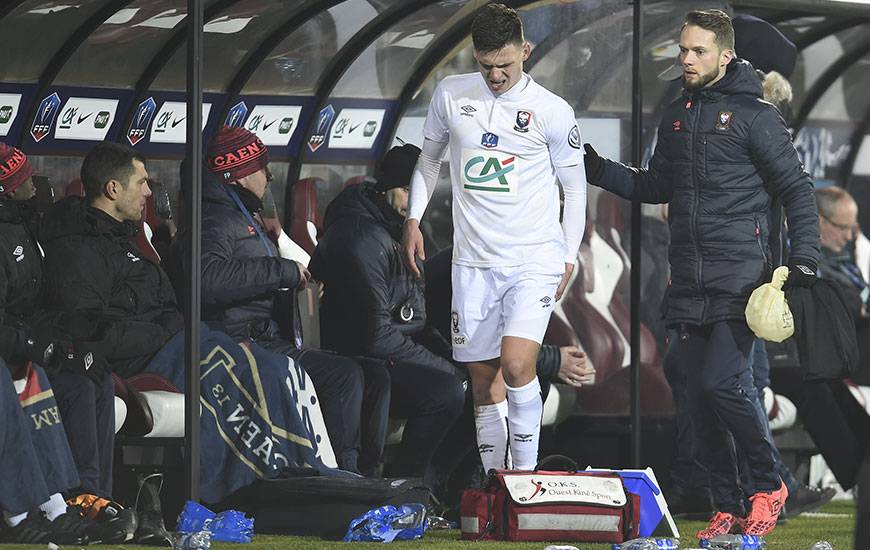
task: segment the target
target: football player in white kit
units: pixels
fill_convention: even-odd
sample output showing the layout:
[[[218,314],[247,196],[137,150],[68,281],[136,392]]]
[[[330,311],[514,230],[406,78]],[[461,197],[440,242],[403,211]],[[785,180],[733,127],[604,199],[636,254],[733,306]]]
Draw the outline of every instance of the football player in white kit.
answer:
[[[420,277],[416,259],[425,259],[419,223],[434,190],[444,149],[449,149],[454,221],[452,343],[454,359],[466,363],[472,380],[478,448],[484,468],[532,470],[536,467],[543,405],[535,369],[536,359],[555,301],[560,298],[573,271],[585,224],[586,182],[579,131],[571,105],[535,82],[522,68],[532,48],[524,39],[521,20],[514,10],[502,4],[490,4],[482,8],[472,24],[472,39],[479,72],[446,77],[439,83],[431,101],[424,128],[424,144],[411,182],[409,210],[404,228],[404,254],[408,268]],[[557,176],[564,190],[563,223],[559,225],[560,201]]]

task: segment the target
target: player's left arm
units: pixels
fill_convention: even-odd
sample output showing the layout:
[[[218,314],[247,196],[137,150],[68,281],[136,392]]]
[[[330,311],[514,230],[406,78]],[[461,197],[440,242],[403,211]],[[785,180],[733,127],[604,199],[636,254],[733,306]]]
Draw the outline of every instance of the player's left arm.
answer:
[[[586,211],[587,187],[586,175],[581,150],[581,136],[573,111],[566,103],[563,112],[550,120],[548,142],[551,160],[563,189],[564,199],[562,226],[566,243],[565,271],[555,296],[557,300],[561,298],[573,271],[586,223],[585,216]]]

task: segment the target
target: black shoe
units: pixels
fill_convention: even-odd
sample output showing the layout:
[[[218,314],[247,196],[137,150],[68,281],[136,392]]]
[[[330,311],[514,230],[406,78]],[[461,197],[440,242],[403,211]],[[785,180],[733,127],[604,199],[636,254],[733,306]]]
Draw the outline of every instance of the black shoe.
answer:
[[[136,500],[135,508],[139,518],[139,525],[135,533],[134,540],[136,544],[167,547],[172,546],[172,539],[164,524],[159,496],[163,479],[162,474],[152,474],[139,481],[140,485]]]
[[[84,545],[88,544],[90,539],[91,521],[84,518],[79,514],[77,510],[70,510],[68,507],[68,511],[58,516],[53,520],[46,520],[51,528],[52,532],[49,538],[50,542],[59,545]]]
[[[102,508],[95,521],[85,518],[85,513],[79,505],[68,506],[68,513],[73,512],[81,515],[88,524],[87,532],[92,544],[121,544],[132,540],[138,524],[138,520],[134,510],[122,508],[114,503]]]
[[[49,542],[52,531],[50,524],[40,510],[34,510],[29,512],[26,518],[15,527],[5,526],[0,534],[0,542],[7,543],[38,544],[45,544]]]
[[[687,493],[675,493],[667,497],[668,508],[673,517],[680,517],[685,519],[706,521],[710,519],[714,512],[712,500],[709,494],[703,491],[691,491]]]
[[[801,485],[797,491],[790,492],[785,503],[784,509],[781,515],[789,518],[796,517],[802,513],[815,510],[827,503],[837,494],[834,488],[828,488],[822,489]]]

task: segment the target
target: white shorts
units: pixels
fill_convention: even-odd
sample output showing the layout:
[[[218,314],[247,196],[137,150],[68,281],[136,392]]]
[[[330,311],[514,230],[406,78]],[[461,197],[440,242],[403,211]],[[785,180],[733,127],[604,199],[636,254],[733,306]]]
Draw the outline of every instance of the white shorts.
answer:
[[[483,268],[452,264],[452,304],[451,335],[453,356],[456,361],[463,362],[484,361],[500,357],[501,339],[505,336],[515,336],[541,343],[555,304],[554,296],[564,272],[564,264],[543,264],[531,263],[518,266]]]

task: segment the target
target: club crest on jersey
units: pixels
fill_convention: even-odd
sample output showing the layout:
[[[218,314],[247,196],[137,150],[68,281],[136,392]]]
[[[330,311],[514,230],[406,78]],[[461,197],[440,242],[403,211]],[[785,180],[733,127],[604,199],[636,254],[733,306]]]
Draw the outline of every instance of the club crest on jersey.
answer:
[[[732,118],[732,112],[723,111],[718,114],[717,121],[715,127],[718,130],[725,130],[729,129]]]
[[[532,113],[528,111],[519,110],[521,111],[517,111],[516,119],[516,123],[513,129],[518,132],[524,133],[528,132],[532,117]]]
[[[481,146],[488,148],[494,148],[498,146],[499,138],[496,134],[491,133],[487,132],[482,135],[481,142]]]

